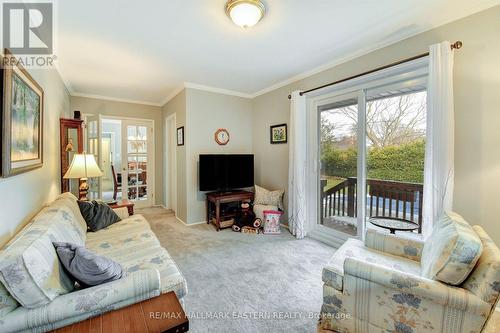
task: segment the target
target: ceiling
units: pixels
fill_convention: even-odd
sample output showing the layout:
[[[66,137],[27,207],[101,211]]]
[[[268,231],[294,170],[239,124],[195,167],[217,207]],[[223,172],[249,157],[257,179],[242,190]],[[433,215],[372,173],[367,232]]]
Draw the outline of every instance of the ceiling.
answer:
[[[446,23],[499,4],[499,0],[314,0],[265,0],[268,12],[264,19],[253,28],[243,29],[233,24],[224,13],[225,0],[65,0],[58,2],[57,50],[60,72],[72,95],[100,97],[156,105],[162,105],[185,86],[230,93],[246,97],[252,97],[345,59],[368,52]]]

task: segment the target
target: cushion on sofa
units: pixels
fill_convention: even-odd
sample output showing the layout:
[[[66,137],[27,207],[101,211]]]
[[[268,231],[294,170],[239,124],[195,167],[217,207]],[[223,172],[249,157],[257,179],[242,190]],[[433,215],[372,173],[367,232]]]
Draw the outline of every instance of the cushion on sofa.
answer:
[[[155,268],[160,272],[162,294],[173,290],[178,298],[182,298],[187,292],[187,286],[186,281],[175,263],[169,254],[160,244],[157,238],[151,229],[148,223],[142,215],[136,214],[109,227],[96,232],[88,234],[86,246],[92,251],[96,253],[110,258],[121,264],[125,272],[129,274],[139,270]]]
[[[110,206],[103,202],[93,200],[91,201],[78,201],[78,205],[81,213],[86,222],[89,229],[94,232],[109,226],[121,220],[121,219],[113,210]]]
[[[459,215],[455,213],[450,212],[443,215],[443,216],[434,227],[432,233],[426,241],[423,248],[421,261],[422,271],[422,276],[454,285],[459,285],[464,281],[473,269],[481,255],[482,249],[482,242],[470,225]]]
[[[79,246],[71,243],[63,242],[52,242],[55,248],[59,258],[68,273],[83,287],[99,285],[119,279],[124,275],[121,265],[107,257],[98,255],[90,251],[83,246]]]
[[[327,265],[323,268],[322,275],[322,279],[325,284],[338,290],[343,291],[344,265],[345,258],[354,258],[386,267],[390,270],[395,270],[404,272],[415,275],[420,275],[420,266],[418,262],[402,257],[392,255],[366,247],[362,241],[354,238],[349,238],[334,254]]]
[[[5,246],[4,250],[0,254],[0,280],[13,298],[14,298],[22,305],[29,308],[37,307],[48,303],[59,295],[67,293],[73,290],[74,284],[62,267],[52,243],[54,241],[64,241],[83,245],[85,241],[85,233],[82,229],[81,222],[75,214],[76,199],[66,194],[60,196],[44,208],[35,216],[27,227]]]

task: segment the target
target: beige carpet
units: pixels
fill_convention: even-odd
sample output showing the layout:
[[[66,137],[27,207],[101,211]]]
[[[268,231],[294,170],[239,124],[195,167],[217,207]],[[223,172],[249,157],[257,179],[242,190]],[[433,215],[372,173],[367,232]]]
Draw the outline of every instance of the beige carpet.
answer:
[[[185,299],[186,313],[191,314],[190,323],[190,332],[249,332],[253,333],[300,332],[315,332],[317,325],[317,319],[322,303],[322,289],[321,270],[333,254],[335,249],[311,239],[297,240],[285,229],[281,235],[251,235],[236,233],[228,228],[217,233],[212,225],[202,224],[188,227],[178,221],[162,208],[150,208],[136,211],[147,218],[161,243],[169,252],[186,278],[189,291]]]
[[[317,330],[317,320],[308,316],[318,315],[322,302],[322,291],[321,270],[336,250],[311,239],[297,241],[285,229],[280,236],[248,235],[233,232],[229,229],[217,233],[212,225],[202,224],[188,227],[177,221],[171,212],[161,208],[149,208],[136,210],[147,218],[163,246],[169,251],[187,280],[189,292],[185,299],[186,312],[190,315],[190,332],[249,332],[253,333],[266,332],[313,332]],[[500,324],[500,312],[496,311],[485,332],[490,333],[499,332]],[[278,316],[278,318],[259,318],[259,316]],[[211,315],[219,315],[219,318],[207,318]]]

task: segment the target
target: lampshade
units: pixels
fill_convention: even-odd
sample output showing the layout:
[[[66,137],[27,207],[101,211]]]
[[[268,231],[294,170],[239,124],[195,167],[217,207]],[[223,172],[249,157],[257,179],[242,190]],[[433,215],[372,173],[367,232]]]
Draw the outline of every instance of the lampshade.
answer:
[[[99,177],[103,175],[95,160],[94,155],[85,153],[83,154],[75,154],[69,168],[63,177],[64,179],[72,178],[84,178]]]
[[[236,25],[240,26],[245,28],[253,26],[259,22],[263,17],[265,13],[265,7],[261,0],[229,0],[226,5],[226,13]]]

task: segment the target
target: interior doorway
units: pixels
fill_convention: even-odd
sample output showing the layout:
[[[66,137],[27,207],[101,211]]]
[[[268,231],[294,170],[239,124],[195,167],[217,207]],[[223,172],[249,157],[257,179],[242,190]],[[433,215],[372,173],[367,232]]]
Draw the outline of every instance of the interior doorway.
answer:
[[[88,180],[90,184],[89,199],[100,199],[107,202],[125,199],[133,201],[138,208],[153,206],[155,190],[154,183],[155,178],[154,161],[154,121],[146,120],[105,116],[85,115],[87,125],[86,136],[86,151],[95,155],[97,162],[103,173],[102,177]]]

